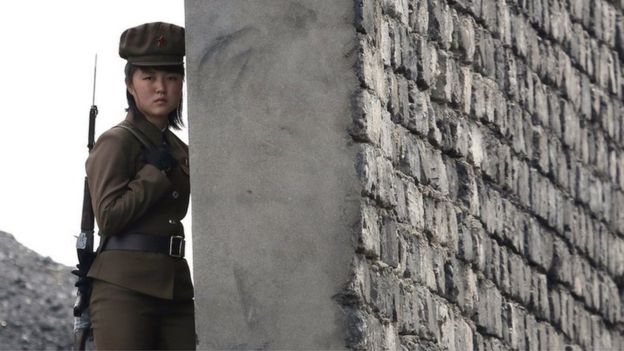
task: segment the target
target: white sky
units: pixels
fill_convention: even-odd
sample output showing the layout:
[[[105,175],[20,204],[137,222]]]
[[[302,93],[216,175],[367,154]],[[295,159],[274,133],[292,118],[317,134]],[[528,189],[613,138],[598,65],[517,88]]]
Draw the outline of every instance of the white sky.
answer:
[[[0,67],[2,71],[2,82],[0,86],[0,100],[3,106],[0,120],[0,230],[11,233],[23,244],[41,254],[67,265],[76,264],[75,237],[80,231],[84,167],[87,154],[87,137],[88,117],[92,96],[94,54],[98,55],[96,101],[99,110],[95,137],[125,118],[125,88],[123,82],[123,69],[125,61],[118,56],[118,42],[120,34],[127,28],[147,22],[162,21],[184,25],[184,0],[64,0],[56,1],[37,0],[33,1],[0,1]],[[183,223],[190,240],[190,211]],[[188,142],[187,129],[176,134]]]

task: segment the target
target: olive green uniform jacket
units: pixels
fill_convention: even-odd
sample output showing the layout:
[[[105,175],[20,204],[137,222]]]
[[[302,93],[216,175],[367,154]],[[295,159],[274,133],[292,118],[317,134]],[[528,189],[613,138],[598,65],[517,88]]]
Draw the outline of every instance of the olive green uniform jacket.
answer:
[[[135,118],[130,113],[125,119],[155,145],[166,142],[172,155],[179,164],[167,174],[150,164],[146,164],[141,160],[145,148],[138,139],[127,130],[116,127],[109,130],[100,136],[86,162],[86,169],[93,208],[101,239],[107,236],[121,235],[128,232],[135,232],[158,236],[185,235],[181,221],[187,213],[190,191],[188,157],[188,147],[168,129],[163,132],[142,117]],[[189,299],[193,297],[193,289],[188,265],[185,259],[175,258],[164,254],[134,251],[108,250],[98,254],[88,274],[89,277],[115,284],[151,296],[168,299]]]

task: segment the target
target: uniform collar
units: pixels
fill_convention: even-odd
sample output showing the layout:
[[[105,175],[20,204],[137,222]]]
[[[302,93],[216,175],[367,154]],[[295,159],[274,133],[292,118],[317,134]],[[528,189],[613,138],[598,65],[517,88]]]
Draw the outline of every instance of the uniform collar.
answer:
[[[142,116],[135,116],[132,112],[128,111],[126,118],[126,121],[132,124],[136,128],[142,132],[148,139],[151,142],[155,145],[160,145],[163,141],[163,137],[170,133],[168,127],[162,132],[158,127],[151,123],[146,119]]]

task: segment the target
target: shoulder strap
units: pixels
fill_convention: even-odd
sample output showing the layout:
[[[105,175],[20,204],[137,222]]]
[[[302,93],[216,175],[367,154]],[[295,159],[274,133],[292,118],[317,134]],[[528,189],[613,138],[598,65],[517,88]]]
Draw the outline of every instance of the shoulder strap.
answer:
[[[146,138],[141,132],[129,124],[130,123],[123,122],[115,126],[126,130],[130,132],[142,145],[148,149],[151,149],[155,147],[153,143]]]

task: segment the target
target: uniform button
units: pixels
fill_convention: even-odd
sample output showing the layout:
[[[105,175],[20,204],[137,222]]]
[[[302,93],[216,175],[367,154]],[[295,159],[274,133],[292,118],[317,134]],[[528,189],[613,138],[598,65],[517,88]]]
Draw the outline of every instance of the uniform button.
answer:
[[[175,199],[179,198],[180,195],[179,192],[175,191],[172,192],[172,197]]]
[[[170,225],[171,224],[173,225],[177,223],[177,221],[173,219],[169,219],[168,221]]]

